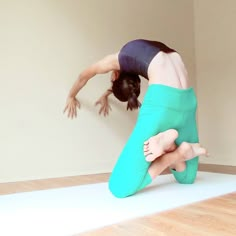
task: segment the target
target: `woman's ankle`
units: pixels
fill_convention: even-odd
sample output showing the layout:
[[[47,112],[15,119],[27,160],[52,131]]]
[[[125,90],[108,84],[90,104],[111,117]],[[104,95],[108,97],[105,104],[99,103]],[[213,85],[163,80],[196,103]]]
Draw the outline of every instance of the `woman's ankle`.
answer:
[[[182,162],[175,163],[170,166],[170,168],[178,172],[180,172],[184,171],[186,167],[186,163],[184,161],[180,161]]]

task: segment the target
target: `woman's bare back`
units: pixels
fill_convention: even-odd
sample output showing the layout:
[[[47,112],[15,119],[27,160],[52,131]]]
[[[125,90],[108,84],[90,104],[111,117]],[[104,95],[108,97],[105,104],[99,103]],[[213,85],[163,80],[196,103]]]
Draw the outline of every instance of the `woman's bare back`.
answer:
[[[187,71],[181,57],[178,53],[174,52],[170,53],[159,52],[153,59],[149,66],[148,71],[149,83],[152,84],[161,84],[177,88],[180,88],[185,89],[189,87],[189,80]]]

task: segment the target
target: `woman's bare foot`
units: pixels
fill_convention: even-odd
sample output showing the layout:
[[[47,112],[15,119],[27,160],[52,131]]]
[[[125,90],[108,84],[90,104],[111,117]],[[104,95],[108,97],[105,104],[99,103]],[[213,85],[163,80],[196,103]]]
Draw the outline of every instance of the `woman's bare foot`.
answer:
[[[191,143],[183,142],[177,149],[180,154],[181,158],[185,161],[188,160],[193,159],[193,158],[201,155],[208,156],[208,153],[206,149],[202,147],[201,146],[199,143]]]
[[[176,147],[174,142],[178,136],[178,132],[174,129],[170,129],[168,130],[160,133],[155,136],[152,137],[144,143],[144,154],[146,158],[146,161],[150,161],[149,162],[153,161],[158,157],[169,151],[173,151]]]

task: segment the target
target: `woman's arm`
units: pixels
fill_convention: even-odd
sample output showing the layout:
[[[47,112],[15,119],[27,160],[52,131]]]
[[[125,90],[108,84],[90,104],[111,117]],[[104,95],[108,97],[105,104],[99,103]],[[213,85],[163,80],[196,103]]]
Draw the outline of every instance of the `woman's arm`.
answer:
[[[64,112],[68,111],[68,116],[69,118],[73,118],[77,116],[77,108],[80,108],[80,104],[78,100],[77,101],[76,96],[81,89],[85,86],[89,79],[93,78],[96,74],[102,74],[107,73],[114,70],[119,70],[118,53],[110,55],[109,55],[104,58],[86,69],[80,74],[78,78],[75,82],[70,90],[67,100],[66,105]]]
[[[102,74],[107,73],[114,70],[119,70],[118,55],[119,54],[113,54],[107,56],[101,60],[94,64],[89,67],[80,74],[78,78],[75,82],[70,91],[68,97],[75,97],[80,90],[85,86],[89,79],[93,78],[94,76],[98,74]]]

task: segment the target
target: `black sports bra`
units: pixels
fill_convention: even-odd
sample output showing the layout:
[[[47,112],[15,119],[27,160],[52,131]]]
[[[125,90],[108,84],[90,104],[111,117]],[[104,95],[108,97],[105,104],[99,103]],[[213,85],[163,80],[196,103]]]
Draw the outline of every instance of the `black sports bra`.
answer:
[[[141,39],[137,39],[129,42],[122,47],[118,56],[121,72],[131,73],[140,75],[148,79],[148,69],[149,65],[154,57],[161,51],[162,51],[166,53],[176,52],[175,50],[170,48],[164,44],[160,42]]]

